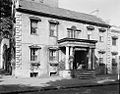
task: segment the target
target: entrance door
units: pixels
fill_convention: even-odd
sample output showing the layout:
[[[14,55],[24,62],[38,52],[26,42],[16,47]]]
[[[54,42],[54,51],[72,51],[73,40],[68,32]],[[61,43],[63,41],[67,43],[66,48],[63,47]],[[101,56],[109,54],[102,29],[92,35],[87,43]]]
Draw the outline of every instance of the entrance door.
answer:
[[[88,61],[87,56],[87,51],[80,50],[76,50],[74,56],[73,69],[77,69],[75,70],[79,69],[77,70],[83,69],[87,69],[88,64],[87,61]]]

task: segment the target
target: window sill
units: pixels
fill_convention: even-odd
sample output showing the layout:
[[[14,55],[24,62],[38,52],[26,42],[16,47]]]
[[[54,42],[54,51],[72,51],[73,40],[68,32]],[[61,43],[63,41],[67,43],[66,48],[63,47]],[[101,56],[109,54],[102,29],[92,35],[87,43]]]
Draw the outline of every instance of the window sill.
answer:
[[[38,34],[37,33],[33,33],[30,35],[38,36]]]
[[[50,37],[54,37],[57,38],[57,36],[51,36],[50,34]]]

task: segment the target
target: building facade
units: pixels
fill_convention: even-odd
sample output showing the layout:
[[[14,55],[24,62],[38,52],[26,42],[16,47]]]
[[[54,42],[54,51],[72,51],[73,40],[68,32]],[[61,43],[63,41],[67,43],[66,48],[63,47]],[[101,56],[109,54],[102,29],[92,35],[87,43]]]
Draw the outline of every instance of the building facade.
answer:
[[[94,70],[99,72],[101,71],[97,70],[100,64],[105,66],[105,68],[104,72],[107,73],[111,73],[111,62],[112,54],[117,54],[116,50],[111,52],[112,49],[111,40],[112,31],[111,33],[110,29],[110,25],[107,24],[99,18],[95,16],[76,12],[59,8],[58,7],[58,0],[24,0],[19,0],[16,2],[15,17],[15,37],[16,45],[15,72],[15,76],[26,77],[31,77],[36,76],[41,77],[48,76],[57,75],[65,77],[69,77],[71,74],[70,75],[71,70]]]
[[[110,72],[113,74],[119,73],[117,72],[120,71],[120,65],[119,67],[120,63],[120,27],[115,26],[111,26],[109,34],[111,36],[108,37],[108,41],[109,39],[111,43],[110,44],[112,45],[108,45],[108,46],[110,50],[111,61],[110,59],[111,62],[109,66],[111,66],[110,69],[111,67],[110,71],[111,70]]]

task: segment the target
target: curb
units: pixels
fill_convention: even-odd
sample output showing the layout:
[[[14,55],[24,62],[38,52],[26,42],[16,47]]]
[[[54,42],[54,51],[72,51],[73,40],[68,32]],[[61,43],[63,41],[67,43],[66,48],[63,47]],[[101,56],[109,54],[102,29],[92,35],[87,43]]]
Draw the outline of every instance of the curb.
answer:
[[[95,84],[91,83],[93,84],[87,83],[83,85],[77,85],[63,86],[54,86],[44,87],[40,87],[40,89],[27,90],[21,91],[13,91],[1,92],[0,94],[16,94],[21,93],[34,92],[46,91],[53,90],[67,89],[73,88],[77,88],[86,87],[90,87],[103,86],[113,85],[117,85],[118,84],[119,86],[120,82],[110,82],[108,83],[101,83],[103,84],[99,83],[101,84],[97,83],[93,83]]]

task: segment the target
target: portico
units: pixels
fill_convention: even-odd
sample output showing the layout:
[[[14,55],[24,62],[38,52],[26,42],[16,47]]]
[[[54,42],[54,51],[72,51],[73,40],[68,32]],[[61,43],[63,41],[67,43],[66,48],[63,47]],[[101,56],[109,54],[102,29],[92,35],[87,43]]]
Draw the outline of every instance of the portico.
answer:
[[[73,38],[63,38],[65,39],[58,40],[59,45],[60,47],[64,47],[65,49],[65,74],[66,76],[70,76],[70,71],[73,70],[78,70],[83,69],[88,70],[92,70],[94,69],[95,57],[95,43],[98,41],[92,40],[79,39]],[[71,60],[71,56],[72,58],[74,60]],[[66,72],[67,70],[67,74]]]

